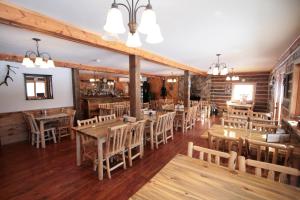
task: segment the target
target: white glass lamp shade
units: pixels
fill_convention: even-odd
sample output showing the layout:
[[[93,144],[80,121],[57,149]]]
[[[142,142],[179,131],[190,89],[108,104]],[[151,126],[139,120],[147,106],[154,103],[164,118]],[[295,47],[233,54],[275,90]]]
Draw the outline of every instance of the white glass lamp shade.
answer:
[[[126,42],[126,46],[131,47],[140,47],[142,44],[140,40],[140,38],[138,32],[136,32],[133,34],[129,32],[128,35],[128,37]]]
[[[227,76],[226,79],[226,81],[230,81],[231,80],[230,76]]]
[[[142,12],[140,27],[139,25],[138,30],[139,32],[144,34],[148,34],[156,24],[156,16],[155,12],[151,9],[145,9],[143,13]]]
[[[43,64],[44,64],[43,58],[39,57],[36,57],[35,60],[34,64],[38,66],[42,65]]]
[[[154,44],[161,43],[163,40],[163,38],[161,34],[160,28],[158,24],[156,24],[148,33],[146,40],[147,43]]]
[[[54,61],[51,59],[50,58],[47,62],[48,69],[49,68],[55,68]]]
[[[95,82],[95,79],[94,78],[90,78],[89,81],[90,82]]]
[[[236,81],[239,81],[239,76],[236,76]]]
[[[40,68],[46,69],[50,67],[48,66],[47,62],[43,61],[42,62],[39,66],[40,66]]]
[[[24,57],[23,60],[22,65],[23,65],[28,68],[34,68],[35,67],[33,61],[28,57]]]
[[[109,11],[107,15],[106,22],[106,24],[104,26],[104,30],[110,33],[115,34],[120,34],[125,32],[126,31],[123,23],[123,20],[121,11],[117,8],[112,7]]]
[[[212,68],[210,66],[209,69],[207,73],[207,74],[211,75],[212,73]]]
[[[213,70],[212,74],[214,75],[218,75],[219,73],[219,68],[218,67],[214,67]]]
[[[22,62],[22,66],[23,65],[28,68],[33,68],[34,67],[33,63],[29,57],[24,57]]]
[[[228,68],[226,66],[222,69],[221,74],[222,75],[227,75],[228,73]]]

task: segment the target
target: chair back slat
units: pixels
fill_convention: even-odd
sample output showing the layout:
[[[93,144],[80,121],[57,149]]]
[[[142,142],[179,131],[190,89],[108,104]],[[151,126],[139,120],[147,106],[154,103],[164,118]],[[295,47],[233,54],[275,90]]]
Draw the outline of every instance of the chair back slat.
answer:
[[[204,160],[204,154],[207,154],[207,162],[211,163],[213,162],[212,157],[214,157],[214,163],[218,165],[220,165],[220,158],[224,158],[228,159],[228,168],[234,170],[236,162],[237,154],[236,152],[232,151],[229,153],[222,152],[198,146],[194,146],[193,143],[194,142],[189,142],[188,145],[188,155],[189,157],[193,157],[193,151],[196,151],[200,153],[199,158],[200,160]]]
[[[169,112],[167,116],[166,125],[165,130],[166,128],[166,131],[174,129],[173,128],[174,121],[176,114],[176,112]]]
[[[246,121],[230,120],[229,120],[222,118],[221,121],[222,126],[228,128],[237,128],[248,129],[248,122]]]
[[[83,126],[90,125],[98,123],[98,118],[96,117],[94,117],[89,119],[83,120],[77,120],[77,125],[79,126]]]
[[[35,119],[34,115],[30,113],[31,114],[26,115],[28,116],[28,119],[30,124],[31,132],[35,133],[39,133],[40,131]]]
[[[115,114],[111,114],[111,115],[98,116],[98,119],[99,123],[108,122],[108,121],[112,121],[116,120],[116,115]]]
[[[146,120],[143,120],[133,123],[130,124],[128,138],[129,147],[133,147],[137,145],[140,145],[143,141],[144,137],[144,131]]]
[[[125,124],[121,125],[120,125],[112,127],[109,128],[109,133],[107,134],[106,143],[106,156],[109,155],[113,155],[119,152],[120,152],[124,151],[126,142],[129,125]]]
[[[166,123],[168,116],[168,114],[163,114],[158,116],[156,125],[155,130],[156,134],[159,135],[159,134],[164,132],[165,131]]]
[[[212,149],[219,151],[222,149],[222,151],[228,152],[233,151],[237,152],[238,155],[241,155],[243,148],[243,139],[241,138],[236,138],[218,135],[213,133],[214,132],[208,131],[208,140],[209,148]]]
[[[275,164],[258,161],[249,159],[245,159],[245,157],[241,156],[238,157],[239,169],[240,171],[244,172],[248,171],[246,169],[247,166],[254,167],[255,169],[255,175],[261,177],[263,176],[262,170],[267,171],[267,178],[271,180],[276,181],[276,173],[280,175],[277,177],[279,177],[277,181],[283,183],[288,183],[287,175],[299,177],[300,175],[300,170],[299,170],[295,168],[288,167]]]
[[[281,157],[283,154],[284,158],[284,165],[287,166],[293,153],[294,148],[295,147],[291,145],[279,144],[265,142],[254,140],[246,139],[245,141],[246,145],[246,149],[248,157],[249,159],[250,155],[251,149],[256,149],[256,159],[257,161],[261,161],[262,155],[263,152],[265,155],[265,161],[268,162],[269,160],[269,155],[271,151],[272,153],[272,161],[270,161],[274,164],[277,164],[277,160],[279,156],[279,151],[281,152],[280,155]]]

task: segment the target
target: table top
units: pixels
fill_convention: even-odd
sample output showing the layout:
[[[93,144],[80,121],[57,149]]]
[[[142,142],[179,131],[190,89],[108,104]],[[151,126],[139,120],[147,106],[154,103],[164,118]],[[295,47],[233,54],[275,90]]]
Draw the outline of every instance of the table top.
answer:
[[[126,124],[123,120],[119,119],[116,120],[104,123],[99,123],[91,125],[78,127],[73,127],[72,129],[77,131],[81,133],[82,134],[84,134],[97,138],[107,137],[106,136],[108,132],[108,128],[115,126],[122,125],[122,124]]]
[[[203,138],[207,138],[208,136],[208,131],[210,131],[215,134],[217,135],[235,138],[249,139],[266,142],[266,134],[256,131],[242,129],[236,128],[225,128],[221,125],[214,124],[211,128],[204,132],[201,137]]]
[[[55,114],[40,115],[34,118],[39,121],[44,120],[49,120],[59,118],[71,116],[69,114],[65,113],[57,113]]]
[[[300,195],[300,189],[295,187],[276,182],[250,174],[242,172],[229,170],[228,168],[222,167],[183,155],[177,155],[160,171],[146,184],[129,199],[133,200],[138,199],[140,200],[167,199],[177,200],[176,199],[228,199],[252,199],[297,199]]]
[[[253,104],[243,104],[239,103],[227,102],[227,105],[231,106],[244,107],[250,108],[253,107]]]

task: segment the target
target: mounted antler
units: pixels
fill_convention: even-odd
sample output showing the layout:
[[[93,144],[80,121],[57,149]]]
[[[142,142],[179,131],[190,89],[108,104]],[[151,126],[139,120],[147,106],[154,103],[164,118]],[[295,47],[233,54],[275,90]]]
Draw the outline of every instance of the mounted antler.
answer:
[[[4,79],[0,84],[1,87],[2,84],[6,84],[4,85],[8,86],[8,82],[7,82],[9,78],[13,83],[13,79],[10,75],[10,72],[13,72],[15,74],[17,73],[11,68],[16,68],[17,70],[18,67],[11,66],[9,65],[5,65],[7,66],[7,70],[6,75]]]

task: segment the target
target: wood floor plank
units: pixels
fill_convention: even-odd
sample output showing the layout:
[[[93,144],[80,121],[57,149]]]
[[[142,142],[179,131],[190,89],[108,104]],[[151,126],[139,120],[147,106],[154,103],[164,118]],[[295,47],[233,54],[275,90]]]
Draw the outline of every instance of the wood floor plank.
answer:
[[[200,135],[207,129],[207,123],[197,123],[197,127],[183,135],[180,130],[174,134],[174,140],[169,142],[165,145],[160,145],[158,150],[150,150],[150,145],[146,146],[144,159],[135,159],[132,167],[125,170],[119,169],[112,172],[112,178],[110,181],[104,173],[104,181],[99,181],[95,172],[93,172],[91,164],[87,163],[80,167],[76,166],[75,141],[68,140],[67,138],[60,143],[56,144],[47,144],[46,149],[37,149],[25,142],[12,144],[0,147],[0,200],[13,199],[28,199],[32,200],[37,199],[111,199],[127,199],[137,191],[171,160],[178,153],[187,154],[187,145],[190,140],[196,145],[207,146],[206,140],[201,139]],[[211,123],[219,123],[219,119],[212,119]]]

